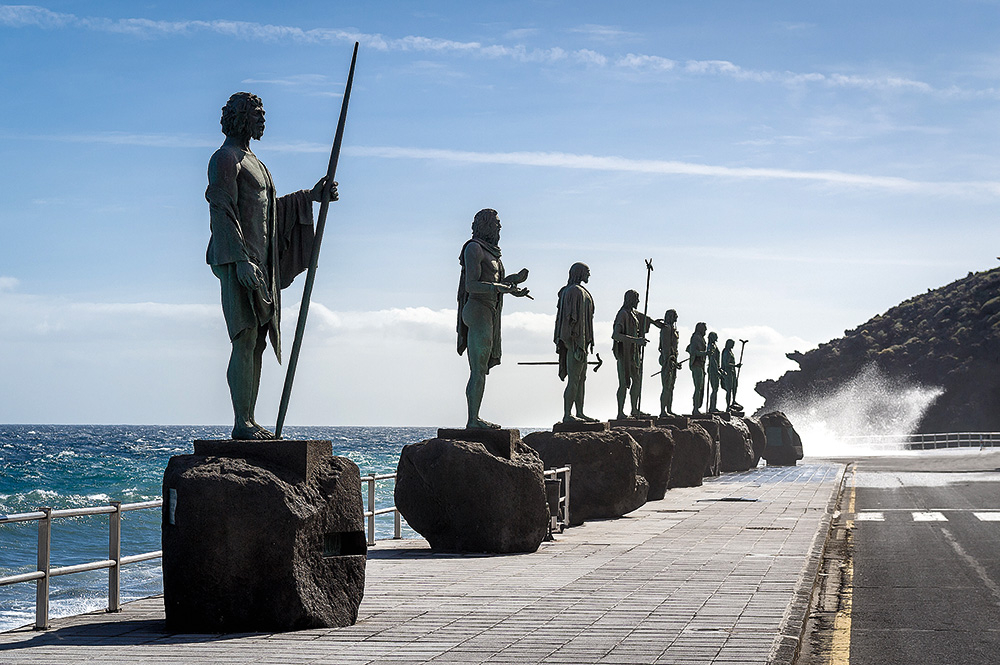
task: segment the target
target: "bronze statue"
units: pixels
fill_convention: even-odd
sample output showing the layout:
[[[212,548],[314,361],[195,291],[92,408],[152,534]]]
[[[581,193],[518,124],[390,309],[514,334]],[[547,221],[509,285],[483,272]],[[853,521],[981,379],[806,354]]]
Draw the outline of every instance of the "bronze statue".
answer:
[[[717,344],[718,335],[714,332],[708,333],[708,347],[707,351],[708,365],[707,371],[710,389],[709,396],[709,413],[717,412],[717,398],[720,380],[720,354]]]
[[[529,295],[528,290],[517,286],[527,280],[528,272],[526,268],[511,276],[505,276],[499,244],[501,226],[497,211],[485,208],[476,214],[472,226],[473,237],[463,246],[460,256],[461,274],[458,290],[458,353],[467,352],[470,369],[470,377],[466,390],[468,410],[467,428],[497,428],[501,426],[481,419],[479,414],[489,369],[501,362],[501,313],[504,293],[520,297]]]
[[[707,327],[704,322],[698,322],[686,350],[689,355],[689,366],[694,384],[693,407],[692,415],[700,414],[700,408],[704,401],[705,358],[708,352],[705,337]]]
[[[583,410],[588,353],[593,351],[594,343],[593,323],[594,311],[594,302],[590,293],[582,284],[589,282],[590,270],[587,265],[579,262],[570,266],[568,284],[559,290],[554,338],[559,358],[559,378],[568,381],[564,393],[564,411],[563,422],[573,422],[578,421],[593,422],[597,420],[585,415]],[[570,413],[575,404],[576,417]]]
[[[651,319],[635,309],[640,299],[638,292],[629,289],[625,294],[623,304],[616,316],[612,336],[614,354],[617,360],[619,386],[617,394],[618,410],[617,419],[625,419],[624,405],[627,392],[631,403],[631,418],[650,418],[649,414],[642,413],[639,409],[639,394],[641,390],[641,365],[640,350],[648,341],[645,336],[649,329],[650,324],[661,326],[661,321]]]
[[[209,184],[205,195],[209,203],[211,235],[206,257],[221,285],[223,311],[232,345],[227,375],[234,411],[233,439],[269,439],[275,436],[255,421],[254,411],[259,389],[262,358],[268,337],[280,364],[280,291],[308,266],[313,240],[312,202],[320,200],[327,182],[325,176],[311,189],[277,197],[271,175],[250,149],[250,139],[259,140],[264,132],[264,111],[260,97],[240,91],[231,96],[222,111],[221,126],[226,138],[221,147],[212,155],[208,167]],[[330,200],[337,200],[336,182],[331,185]]]
[[[677,371],[681,366],[678,362],[678,356],[679,334],[676,327],[677,315],[676,310],[670,309],[665,312],[663,325],[660,330],[659,351],[659,360],[661,367],[661,379],[660,418],[675,415],[672,411],[672,400]]]
[[[724,349],[721,355],[721,366],[720,371],[721,383],[726,395],[726,408],[727,412],[731,412],[734,407],[741,408],[735,401],[735,397],[738,383],[738,374],[737,369],[741,367],[743,363],[737,363],[734,352],[734,347],[735,341],[732,339],[727,339]]]

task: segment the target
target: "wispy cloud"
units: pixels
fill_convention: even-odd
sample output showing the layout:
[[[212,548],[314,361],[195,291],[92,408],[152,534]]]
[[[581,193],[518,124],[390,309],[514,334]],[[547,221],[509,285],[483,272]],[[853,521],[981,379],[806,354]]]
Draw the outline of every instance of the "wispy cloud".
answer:
[[[0,292],[5,292],[14,291],[18,286],[20,282],[17,278],[8,276],[0,276]]]
[[[803,181],[846,187],[887,190],[905,193],[956,196],[1000,196],[1000,181],[955,181],[947,182],[921,181],[901,177],[851,173],[833,170],[800,170],[764,167],[735,167],[668,160],[635,159],[621,156],[608,156],[553,152],[483,152],[395,146],[349,146],[342,149],[345,155],[390,159],[413,159],[478,164],[556,168],[716,178]],[[208,148],[217,146],[218,140],[204,137],[109,132],[62,135],[18,136],[23,139],[139,146],[161,148]],[[328,145],[314,142],[269,142],[266,149],[275,152],[304,153],[324,153],[330,150]]]
[[[479,152],[399,147],[379,147],[369,146],[344,149],[354,155],[395,159],[421,159],[469,163],[548,167],[655,174],[747,179],[809,181],[832,185],[889,190],[901,192],[956,195],[987,194],[993,196],[1000,195],[1000,182],[979,181],[969,182],[925,182],[899,177],[849,173],[829,170],[819,171],[748,167],[733,167],[664,160],[639,160],[624,157],[545,152]]]
[[[939,88],[927,82],[893,74],[864,75],[855,73],[774,71],[749,69],[727,60],[679,60],[658,55],[637,53],[611,54],[589,49],[568,50],[557,46],[546,48],[529,48],[521,44],[509,45],[411,35],[397,38],[352,29],[320,28],[305,29],[295,26],[224,20],[165,21],[140,18],[115,19],[100,17],[84,17],[30,5],[0,5],[0,25],[11,28],[80,29],[150,38],[193,35],[207,32],[250,41],[286,41],[310,44],[357,41],[367,48],[376,50],[477,56],[487,58],[508,58],[519,62],[551,65],[559,63],[613,68],[617,70],[656,74],[668,72],[675,76],[720,77],[743,81],[791,86],[814,85],[882,92],[932,94],[944,97],[973,98],[1000,97],[1000,91],[995,88],[965,89],[954,86]],[[613,26],[585,25],[572,29],[608,41],[630,37],[634,34]],[[506,37],[515,41],[529,35],[522,30],[508,33]],[[787,29],[801,29],[805,25],[789,24]]]
[[[614,26],[595,24],[586,24],[569,29],[569,32],[585,35],[596,40],[606,42],[619,42],[619,41],[635,39],[640,36],[636,33]]]

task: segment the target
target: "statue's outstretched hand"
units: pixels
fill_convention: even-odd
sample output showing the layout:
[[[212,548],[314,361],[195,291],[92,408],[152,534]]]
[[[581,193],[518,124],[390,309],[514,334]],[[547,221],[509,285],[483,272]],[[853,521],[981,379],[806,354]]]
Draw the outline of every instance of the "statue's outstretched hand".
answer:
[[[310,193],[311,200],[318,202],[322,201],[324,190],[328,184],[327,176],[323,176],[312,189]],[[338,183],[334,181],[330,187],[328,200],[332,202],[339,200],[339,196],[337,187]]]
[[[510,284],[519,284],[526,281],[529,272],[527,268],[522,268],[518,273],[505,277],[504,281]]]

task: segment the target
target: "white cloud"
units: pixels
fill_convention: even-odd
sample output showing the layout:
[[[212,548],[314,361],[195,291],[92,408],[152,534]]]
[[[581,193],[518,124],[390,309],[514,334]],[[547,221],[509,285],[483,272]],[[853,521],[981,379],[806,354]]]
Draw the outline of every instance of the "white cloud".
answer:
[[[111,19],[54,12],[39,6],[19,5],[0,5],[0,25],[15,28],[67,29],[72,28],[145,37],[187,36],[207,32],[250,41],[288,41],[316,44],[357,41],[367,48],[383,51],[416,52],[465,55],[470,54],[491,58],[509,58],[519,62],[549,64],[564,62],[603,67],[610,65],[637,71],[681,73],[692,76],[716,76],[761,83],[774,83],[793,86],[809,84],[883,92],[910,92],[948,97],[997,97],[1000,93],[996,88],[969,90],[953,86],[937,88],[926,82],[891,74],[880,75],[752,70],[726,60],[686,60],[681,67],[676,60],[652,54],[607,55],[590,49],[568,51],[560,47],[530,49],[520,44],[514,46],[413,35],[395,38],[348,29],[319,28],[305,29],[294,26],[223,20],[162,21],[140,18]],[[618,41],[635,35],[615,27],[598,25],[585,25],[572,30],[606,41]],[[521,30],[508,33],[508,38],[517,39],[530,33]],[[802,29],[806,24],[786,24],[787,29]]]
[[[900,177],[849,173],[829,170],[815,171],[750,167],[731,167],[666,160],[639,160],[625,157],[543,152],[517,152],[495,153],[384,146],[358,146],[344,149],[352,155],[393,159],[422,159],[468,163],[548,167],[656,174],[768,180],[789,180],[808,181],[831,185],[879,189],[909,193],[958,196],[981,195],[995,196],[1000,194],[1000,183],[987,181],[945,182],[918,181]]]
[[[5,292],[14,291],[18,286],[20,282],[17,278],[6,276],[0,276],[0,292]]]

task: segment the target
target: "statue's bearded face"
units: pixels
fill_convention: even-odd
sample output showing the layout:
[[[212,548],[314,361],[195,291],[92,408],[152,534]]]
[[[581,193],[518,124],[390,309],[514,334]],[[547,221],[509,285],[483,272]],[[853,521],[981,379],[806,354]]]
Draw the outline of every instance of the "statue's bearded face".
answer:
[[[265,113],[262,106],[257,106],[248,112],[248,124],[251,137],[256,140],[260,140],[263,134],[265,125]]]

